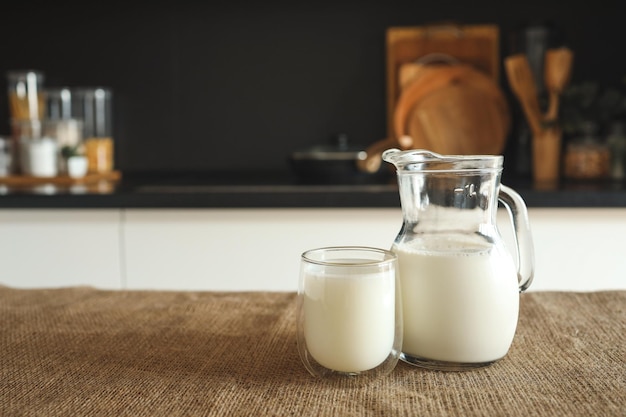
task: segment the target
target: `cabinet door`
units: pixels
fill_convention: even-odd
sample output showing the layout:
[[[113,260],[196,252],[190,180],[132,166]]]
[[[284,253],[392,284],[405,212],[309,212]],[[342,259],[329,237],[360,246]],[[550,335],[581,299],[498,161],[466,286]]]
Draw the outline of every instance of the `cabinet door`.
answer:
[[[535,247],[535,277],[530,290],[551,290],[586,291],[626,289],[626,208],[534,208],[528,211]]]
[[[296,291],[298,282],[300,254],[305,250],[321,246],[344,245],[364,245],[389,248],[402,224],[401,213],[399,209],[255,209],[125,210],[124,228],[128,289],[234,290]]]
[[[52,287],[85,285],[109,289],[118,289],[122,287],[122,276],[120,254],[120,210],[90,210],[8,209],[0,211],[0,284],[17,287]]]

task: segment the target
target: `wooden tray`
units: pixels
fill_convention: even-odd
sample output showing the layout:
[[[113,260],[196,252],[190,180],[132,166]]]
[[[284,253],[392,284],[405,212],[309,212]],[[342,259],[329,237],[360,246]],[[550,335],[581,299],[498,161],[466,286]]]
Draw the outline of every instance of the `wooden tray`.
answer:
[[[78,178],[74,178],[64,175],[53,177],[36,177],[23,175],[19,175],[4,177],[0,177],[0,185],[5,185],[15,187],[29,187],[43,184],[64,185],[69,186],[77,184],[90,184],[102,181],[114,182],[121,179],[121,171],[113,171],[106,173],[87,174],[86,176]]]
[[[499,28],[496,24],[478,25],[437,24],[424,26],[408,27],[391,27],[387,29],[386,38],[387,109],[387,130],[389,139],[394,137],[393,123],[395,107],[400,94],[399,72],[402,64],[413,63],[430,54],[442,54],[450,56],[461,62],[469,64],[487,74],[497,83],[499,82],[500,57],[499,46]]]

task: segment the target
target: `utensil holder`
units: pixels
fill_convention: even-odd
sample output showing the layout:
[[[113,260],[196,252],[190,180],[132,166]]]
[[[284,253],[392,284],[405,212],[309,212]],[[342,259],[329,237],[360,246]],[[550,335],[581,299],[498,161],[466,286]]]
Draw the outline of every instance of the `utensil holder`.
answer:
[[[558,127],[548,127],[533,135],[532,149],[533,157],[533,166],[532,170],[534,182],[539,185],[552,185],[558,182],[560,177],[560,169],[562,130]]]

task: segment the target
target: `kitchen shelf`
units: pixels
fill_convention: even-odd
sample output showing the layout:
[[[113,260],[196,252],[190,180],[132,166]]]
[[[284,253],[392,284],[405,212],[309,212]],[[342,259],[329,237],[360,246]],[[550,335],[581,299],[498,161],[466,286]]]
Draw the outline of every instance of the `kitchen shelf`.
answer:
[[[4,177],[0,177],[0,185],[5,185],[9,187],[24,188],[47,184],[65,186],[69,186],[75,184],[89,184],[104,181],[119,181],[121,178],[121,172],[117,171],[111,171],[113,172],[99,173],[89,173],[82,177],[75,178],[65,175],[50,177],[39,177],[24,175],[17,175]]]

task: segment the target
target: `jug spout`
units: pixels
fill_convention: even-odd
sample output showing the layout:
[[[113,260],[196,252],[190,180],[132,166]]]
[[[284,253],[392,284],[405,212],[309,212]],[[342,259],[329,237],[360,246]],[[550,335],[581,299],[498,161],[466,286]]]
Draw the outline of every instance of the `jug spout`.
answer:
[[[443,156],[437,153],[428,150],[420,149],[405,151],[396,148],[392,148],[383,152],[382,156],[383,160],[394,164],[403,158],[411,157],[409,158],[413,159],[443,159]]]
[[[428,158],[439,159],[443,158],[443,156],[434,152],[428,150],[418,149],[413,150],[405,151],[395,148],[385,150],[382,155],[382,159],[390,163],[394,164],[402,158],[405,158],[409,155],[415,159],[423,158],[424,159]]]

